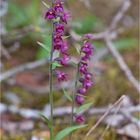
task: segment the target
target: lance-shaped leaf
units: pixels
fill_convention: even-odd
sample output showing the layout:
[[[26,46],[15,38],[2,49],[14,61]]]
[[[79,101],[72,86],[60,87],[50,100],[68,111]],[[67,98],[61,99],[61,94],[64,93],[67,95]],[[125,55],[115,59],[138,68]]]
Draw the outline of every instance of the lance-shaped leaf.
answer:
[[[47,46],[46,48],[46,45],[38,41],[37,40],[37,44],[41,46],[43,48],[48,52],[50,52],[50,50]]]
[[[75,48],[76,48],[77,53],[80,54],[80,52],[81,48],[79,44],[77,44]]]
[[[49,9],[50,7],[51,6],[46,3],[47,2],[42,1],[43,5],[47,8]]]
[[[37,58],[40,59],[45,58],[49,58],[50,56],[51,47],[52,43],[52,39],[51,35],[46,35],[45,39],[44,37],[43,43],[39,42],[36,42],[42,47],[38,50],[37,54]]]
[[[63,65],[61,65],[56,61],[52,63],[52,67],[53,71],[56,67],[61,67]]]
[[[83,105],[76,109],[76,113],[84,112],[85,111],[90,108],[93,103],[86,103],[88,104],[83,104]]]
[[[68,100],[72,102],[72,100],[71,96],[67,93],[65,89],[63,87],[63,92],[65,96]]]
[[[41,118],[43,119],[48,126],[48,127],[50,131],[52,126],[50,120],[44,115],[40,113]]]
[[[78,126],[74,126],[67,128],[66,128],[61,131],[56,135],[55,140],[61,140],[65,137],[67,136],[74,131],[78,129],[80,129],[85,127],[88,125],[76,125]]]

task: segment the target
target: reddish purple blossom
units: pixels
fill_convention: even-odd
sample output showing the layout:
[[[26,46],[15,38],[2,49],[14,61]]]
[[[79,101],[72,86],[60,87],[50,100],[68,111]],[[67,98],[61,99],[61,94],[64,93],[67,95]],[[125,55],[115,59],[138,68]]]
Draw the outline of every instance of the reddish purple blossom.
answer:
[[[93,47],[92,43],[88,42],[86,42],[83,46],[81,50],[81,51],[90,56],[93,54]]]
[[[45,15],[45,19],[52,20],[50,19],[55,19],[56,17],[56,16],[55,12],[53,8],[50,8],[46,13]]]
[[[87,90],[85,87],[82,87],[80,88],[76,91],[80,94],[85,94]]]
[[[79,80],[82,84],[82,88],[83,86],[82,90],[83,88],[87,89],[93,85],[93,81],[92,83],[90,75],[85,76],[84,78],[80,78]]]
[[[67,65],[70,59],[69,55],[65,54],[59,59],[60,64],[63,65]]]
[[[86,54],[80,58],[82,59],[80,60],[86,61],[90,60],[90,55]]]
[[[66,81],[67,81],[68,75],[65,73],[58,70],[55,71],[56,75],[56,76],[59,82]]]
[[[64,25],[60,23],[56,23],[58,24],[55,24],[55,34],[60,36],[64,34]]]
[[[84,87],[87,89],[93,85],[93,82],[89,80],[84,80],[83,84],[83,88]]]
[[[62,54],[66,54],[69,47],[68,48],[68,44],[67,41],[63,41],[63,43],[61,47],[61,52]]]
[[[75,117],[75,121],[79,124],[81,124],[85,122],[85,120],[84,116],[80,115],[76,115]]]
[[[61,36],[55,35],[54,36],[53,42],[54,48],[54,50],[60,50],[62,45],[63,45],[63,41]]]
[[[90,80],[92,78],[92,74],[88,72],[89,73],[87,73],[83,76],[85,76],[85,79]]]
[[[88,68],[88,67],[87,63],[85,63],[81,62],[80,64],[79,71],[84,74],[87,72]]]
[[[67,22],[70,18],[71,17],[69,12],[65,11],[64,12],[60,17],[61,21],[67,24]]]
[[[54,8],[56,12],[63,12],[63,8],[62,3],[61,1],[56,1],[54,4]]]
[[[83,104],[85,100],[83,96],[81,96],[77,95],[75,99],[77,104],[82,105]]]

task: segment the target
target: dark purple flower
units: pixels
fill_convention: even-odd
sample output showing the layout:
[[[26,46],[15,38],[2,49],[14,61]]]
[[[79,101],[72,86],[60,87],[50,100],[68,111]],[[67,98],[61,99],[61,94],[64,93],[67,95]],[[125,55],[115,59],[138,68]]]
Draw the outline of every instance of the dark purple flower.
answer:
[[[86,61],[90,60],[90,56],[91,57],[88,53],[86,54],[80,58],[84,61]]]
[[[84,116],[80,115],[76,115],[75,117],[75,121],[79,124],[81,124],[85,122],[85,120]]]
[[[85,100],[83,96],[81,96],[77,95],[75,99],[77,104],[82,105],[83,104]]]
[[[70,59],[69,55],[65,54],[59,59],[61,65],[67,65]]]
[[[55,34],[58,35],[63,35],[64,33],[64,25],[59,23],[58,22],[55,26]]]
[[[63,41],[61,36],[55,35],[53,40],[54,50],[60,50],[62,45],[63,45]]]
[[[82,84],[83,87],[87,89],[93,85],[93,82],[91,81],[92,75],[91,73],[86,73],[85,72],[84,77],[80,78],[79,80]]]
[[[80,88],[76,91],[80,94],[85,94],[87,90],[85,87],[82,87]]]
[[[64,12],[60,17],[61,21],[67,24],[67,22],[70,18],[70,13],[65,11]]]
[[[85,80],[83,83],[83,87],[85,87],[87,89],[93,85],[93,82],[89,80]]]
[[[56,1],[54,4],[54,8],[56,12],[63,12],[63,8],[62,3],[61,1]]]
[[[85,76],[85,79],[90,80],[92,78],[92,74],[88,72],[89,73],[87,73],[83,76]]]
[[[56,72],[56,75],[59,82],[66,81],[67,81],[67,79],[68,75],[65,73],[58,70],[54,71]]]
[[[80,82],[82,83],[86,80],[84,78],[80,78],[79,81]]]
[[[87,65],[88,67],[87,63],[82,63],[84,62],[80,63],[79,71],[84,74],[87,72]]]
[[[62,45],[62,42],[56,42],[58,43],[54,43],[54,50],[60,50]]]
[[[62,54],[66,54],[66,53],[68,49],[68,45],[67,41],[63,41],[63,43],[61,47],[61,52]]]
[[[45,19],[52,20],[50,19],[55,19],[56,15],[54,10],[55,9],[51,8],[46,12],[45,17]]]
[[[83,52],[86,54],[91,56],[93,53],[93,47],[92,43],[88,42],[86,42],[83,46],[81,50]]]

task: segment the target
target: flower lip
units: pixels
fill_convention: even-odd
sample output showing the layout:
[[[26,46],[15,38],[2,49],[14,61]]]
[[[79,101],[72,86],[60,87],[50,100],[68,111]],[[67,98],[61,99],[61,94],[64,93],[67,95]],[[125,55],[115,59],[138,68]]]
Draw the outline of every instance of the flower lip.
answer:
[[[59,12],[63,12],[63,8],[62,3],[61,1],[57,1],[56,3],[55,1],[54,7],[55,11],[59,13]]]
[[[85,120],[84,116],[80,115],[76,115],[75,117],[75,121],[80,124],[81,124],[85,122]]]
[[[46,12],[45,16],[45,20],[46,19],[50,20],[55,18],[56,16],[55,12],[53,8],[51,8]]]
[[[58,70],[56,70],[55,73],[59,82],[66,81],[67,81],[68,75],[65,73]]]
[[[92,74],[88,72],[89,73],[87,73],[84,75],[87,80],[90,80],[92,78]]]
[[[89,80],[85,80],[83,83],[83,87],[87,89],[93,85],[93,82]]]
[[[80,64],[79,71],[84,74],[87,72],[87,65],[88,67],[87,63],[81,62]]]
[[[59,61],[61,65],[67,65],[70,59],[70,56],[66,54],[65,54],[57,61]]]
[[[77,104],[82,105],[83,104],[85,100],[83,96],[81,96],[77,95],[75,99]]]
[[[85,94],[87,90],[85,87],[82,87],[80,88],[76,91],[80,94]]]
[[[64,34],[64,25],[60,23],[57,23],[55,26],[55,33],[56,35],[60,35],[60,36]]]
[[[63,15],[60,16],[61,22],[68,24],[67,23],[67,22],[70,18],[71,17],[69,12],[65,11],[64,11]]]

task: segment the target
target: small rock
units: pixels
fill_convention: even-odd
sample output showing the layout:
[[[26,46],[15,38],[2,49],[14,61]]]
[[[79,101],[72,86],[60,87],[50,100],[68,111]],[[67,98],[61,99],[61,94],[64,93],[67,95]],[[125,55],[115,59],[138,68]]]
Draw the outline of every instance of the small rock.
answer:
[[[7,110],[7,109],[6,105],[2,104],[1,102],[0,104],[0,114],[1,114]]]
[[[140,140],[140,129],[134,124],[129,124],[127,125],[122,128],[117,130],[117,132],[118,134],[127,136],[133,138],[137,140]]]
[[[6,91],[4,95],[7,100],[12,104],[18,106],[20,103],[20,98],[14,93],[8,91],[7,93]]]
[[[113,127],[118,127],[124,119],[123,115],[119,114],[117,115],[109,115],[107,118],[106,116],[105,123]]]

